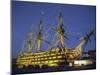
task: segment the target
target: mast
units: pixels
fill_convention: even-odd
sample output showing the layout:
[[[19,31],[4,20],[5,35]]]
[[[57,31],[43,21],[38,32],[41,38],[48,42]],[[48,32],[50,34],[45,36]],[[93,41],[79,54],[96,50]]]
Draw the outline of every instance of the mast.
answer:
[[[40,51],[41,49],[42,37],[43,36],[42,33],[42,20],[40,20],[39,27],[39,31],[37,33],[37,38],[36,36],[37,44],[37,50]]]
[[[61,47],[64,47],[64,31],[65,33],[63,26],[62,13],[60,11],[60,15],[58,17],[58,28],[57,26],[58,37],[59,39],[57,40],[60,40]]]
[[[27,45],[28,47],[28,52],[32,52],[33,44],[33,33],[31,31],[28,35]]]

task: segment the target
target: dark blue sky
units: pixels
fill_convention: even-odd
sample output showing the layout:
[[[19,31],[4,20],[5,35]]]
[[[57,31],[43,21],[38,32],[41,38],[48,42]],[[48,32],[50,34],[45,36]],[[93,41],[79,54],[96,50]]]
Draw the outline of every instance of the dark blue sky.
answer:
[[[31,31],[31,30],[35,32],[37,29],[40,20],[42,17],[43,21],[44,33],[52,26],[57,27],[57,18],[59,14],[59,12],[62,12],[63,16],[63,20],[65,31],[69,32],[68,36],[69,38],[69,40],[65,40],[65,42],[69,48],[75,47],[79,42],[79,38],[87,34],[90,30],[95,29],[96,21],[96,7],[94,6],[79,5],[63,4],[54,4],[46,3],[30,2],[12,1],[12,56],[15,57],[20,51],[22,47],[23,41],[26,39],[27,33]],[[91,49],[95,49],[95,41],[93,37],[91,37],[92,42],[88,42],[88,43],[85,47],[84,51],[90,50]],[[55,32],[51,30],[48,32],[48,36],[46,40],[51,41],[54,36]],[[47,49],[48,45],[47,46],[44,42],[44,49]],[[43,12],[43,15],[41,15],[41,12]]]

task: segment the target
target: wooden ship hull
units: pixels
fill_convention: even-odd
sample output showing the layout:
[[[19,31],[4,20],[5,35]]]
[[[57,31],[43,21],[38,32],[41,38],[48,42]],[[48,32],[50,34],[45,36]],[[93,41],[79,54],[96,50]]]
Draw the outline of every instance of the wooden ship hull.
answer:
[[[32,52],[24,53],[18,57],[17,61],[16,65],[17,63],[18,68],[28,67],[29,66],[36,67],[36,66],[41,68],[44,67],[50,67],[54,66],[52,67],[60,66],[65,64],[68,65],[70,61],[71,63],[73,59],[74,60],[81,58],[80,57],[82,52],[83,51],[78,49],[76,50],[70,51],[70,50],[66,48],[64,49],[65,53],[62,51],[60,50],[62,49],[57,48],[55,49],[49,50],[44,52],[34,53]]]

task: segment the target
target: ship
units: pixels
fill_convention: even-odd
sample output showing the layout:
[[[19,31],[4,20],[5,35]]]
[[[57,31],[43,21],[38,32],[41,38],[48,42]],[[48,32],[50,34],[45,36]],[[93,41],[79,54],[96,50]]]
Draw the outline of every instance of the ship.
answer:
[[[41,42],[45,41],[48,45],[49,44],[51,43],[43,39],[43,35],[42,31],[43,33],[42,22],[44,21],[40,20],[39,25],[39,29],[35,38],[34,39],[33,32],[30,32],[28,35],[28,39],[24,42],[26,43],[25,46],[27,47],[23,48],[27,51],[25,53],[24,51],[19,53],[17,57],[16,62],[17,68],[22,69],[22,68],[26,68],[30,66],[34,68],[38,67],[41,68],[52,67],[56,67],[60,66],[65,65],[73,66],[73,62],[76,60],[80,59],[82,55],[83,50],[83,46],[87,43],[90,37],[90,36],[94,34],[94,30],[92,30],[87,34],[85,35],[87,36],[80,37],[78,44],[73,48],[67,48],[65,45],[64,38],[68,38],[65,35],[65,30],[63,26],[63,21],[62,14],[61,12],[58,16],[58,24],[56,28],[51,27],[53,28],[51,29],[54,30],[57,34],[58,35],[58,39],[56,43],[57,43],[56,47],[51,46],[48,50],[42,50],[41,47],[42,45],[40,44],[44,44]],[[37,51],[35,52],[33,52],[33,49]]]

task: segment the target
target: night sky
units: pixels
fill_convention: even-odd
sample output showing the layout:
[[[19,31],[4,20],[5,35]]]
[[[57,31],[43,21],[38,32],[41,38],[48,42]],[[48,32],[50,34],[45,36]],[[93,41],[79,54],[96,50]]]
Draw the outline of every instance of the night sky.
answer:
[[[65,32],[69,39],[67,41],[65,38],[65,43],[67,47],[72,48],[76,46],[80,41],[79,42],[80,37],[84,36],[90,31],[93,29],[95,29],[96,23],[96,7],[94,6],[79,5],[63,4],[40,3],[36,2],[13,1],[12,2],[12,11],[11,15],[12,19],[12,56],[15,57],[16,57],[18,53],[19,53],[22,48],[23,43],[26,38],[28,33],[31,31],[33,31],[35,33],[38,29],[38,27],[40,19],[44,20],[43,21],[43,38],[46,35],[48,35],[48,37],[46,37],[46,41],[47,39],[50,43],[54,37],[55,33],[56,32],[49,28],[53,27],[57,27],[57,23],[58,23],[57,19],[60,12],[62,12],[63,17],[62,15],[63,20],[64,28],[66,32]],[[86,46],[85,44],[84,51],[92,50],[96,50],[95,47],[95,40],[93,36],[92,35],[90,40],[87,44]],[[50,46],[48,44],[44,43],[43,42],[43,47],[42,45],[43,50],[48,50],[46,49]]]

